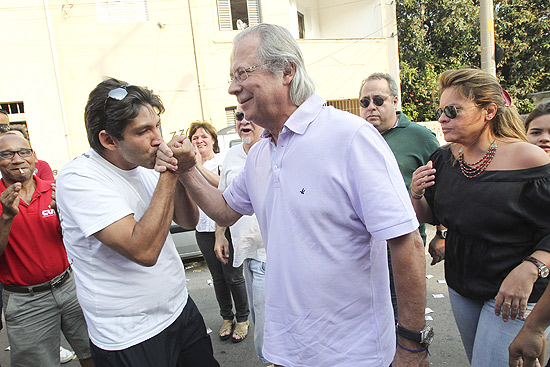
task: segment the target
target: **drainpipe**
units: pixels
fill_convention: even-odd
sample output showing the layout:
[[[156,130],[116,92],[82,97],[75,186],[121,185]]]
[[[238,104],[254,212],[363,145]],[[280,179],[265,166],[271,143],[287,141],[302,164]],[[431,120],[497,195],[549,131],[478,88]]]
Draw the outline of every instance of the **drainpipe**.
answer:
[[[62,117],[63,124],[65,137],[69,159],[72,159],[73,157],[71,146],[71,142],[67,120],[61,82],[60,77],[59,66],[57,56],[53,29],[51,19],[49,8],[49,0],[43,0],[45,13],[48,29],[52,58],[54,69],[56,81],[59,100]]]

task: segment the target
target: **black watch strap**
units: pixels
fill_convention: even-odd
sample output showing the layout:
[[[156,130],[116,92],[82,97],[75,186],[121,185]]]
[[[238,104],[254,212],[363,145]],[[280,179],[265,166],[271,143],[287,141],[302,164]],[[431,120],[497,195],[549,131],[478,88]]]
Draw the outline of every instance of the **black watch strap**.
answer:
[[[398,335],[407,339],[415,341],[420,343],[421,339],[421,335],[420,332],[415,331],[404,328],[398,325],[397,328],[397,333]]]
[[[427,347],[432,343],[434,335],[433,328],[427,325],[420,331],[415,331],[407,329],[398,325],[397,328],[397,334],[400,336],[410,340],[415,341]]]

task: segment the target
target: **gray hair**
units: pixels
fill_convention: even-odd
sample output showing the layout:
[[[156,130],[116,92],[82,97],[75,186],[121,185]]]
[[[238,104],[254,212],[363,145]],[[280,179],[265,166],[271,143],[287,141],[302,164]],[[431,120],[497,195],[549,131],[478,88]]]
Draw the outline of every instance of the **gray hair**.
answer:
[[[373,80],[385,80],[388,82],[390,95],[396,97],[397,97],[399,92],[398,91],[398,87],[396,82],[394,78],[389,74],[387,73],[377,72],[372,74],[368,77],[362,81],[359,93],[359,98],[360,98],[362,90],[366,82]]]
[[[247,36],[256,34],[260,36],[262,40],[257,50],[257,57],[261,63],[266,63],[269,70],[273,73],[286,72],[290,71],[291,64],[295,66],[295,74],[290,84],[290,97],[292,102],[298,107],[315,92],[315,87],[313,82],[306,72],[302,53],[295,39],[288,30],[278,25],[262,23],[248,28],[242,31],[234,38],[233,43],[235,45],[240,41]]]

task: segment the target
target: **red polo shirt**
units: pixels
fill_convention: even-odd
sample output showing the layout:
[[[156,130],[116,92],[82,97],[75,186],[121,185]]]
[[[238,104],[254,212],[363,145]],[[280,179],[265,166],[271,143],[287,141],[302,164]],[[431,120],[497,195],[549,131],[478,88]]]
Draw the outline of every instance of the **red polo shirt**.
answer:
[[[66,253],[62,239],[61,227],[55,211],[49,207],[51,202],[52,189],[50,185],[52,181],[44,181],[33,175],[36,184],[36,188],[29,205],[20,199],[19,212],[15,217],[12,224],[5,252],[0,257],[0,282],[7,285],[22,286],[36,285],[49,281],[60,274],[69,266]],[[0,193],[6,189],[3,178],[0,182]],[[0,214],[2,209],[0,205]]]

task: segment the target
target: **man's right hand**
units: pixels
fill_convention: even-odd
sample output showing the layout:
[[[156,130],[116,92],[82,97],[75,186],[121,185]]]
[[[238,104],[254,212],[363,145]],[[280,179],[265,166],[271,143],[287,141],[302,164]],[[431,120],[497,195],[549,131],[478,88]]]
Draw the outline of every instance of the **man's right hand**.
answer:
[[[155,166],[155,170],[162,173],[168,170],[180,173],[186,171],[195,166],[196,162],[195,154],[196,154],[194,147],[186,136],[175,135],[168,144],[163,142],[158,148]]]
[[[20,196],[19,192],[22,186],[21,183],[17,182],[7,188],[0,196],[0,202],[2,206],[2,216],[8,216],[12,218],[16,216],[19,212],[19,202]]]

